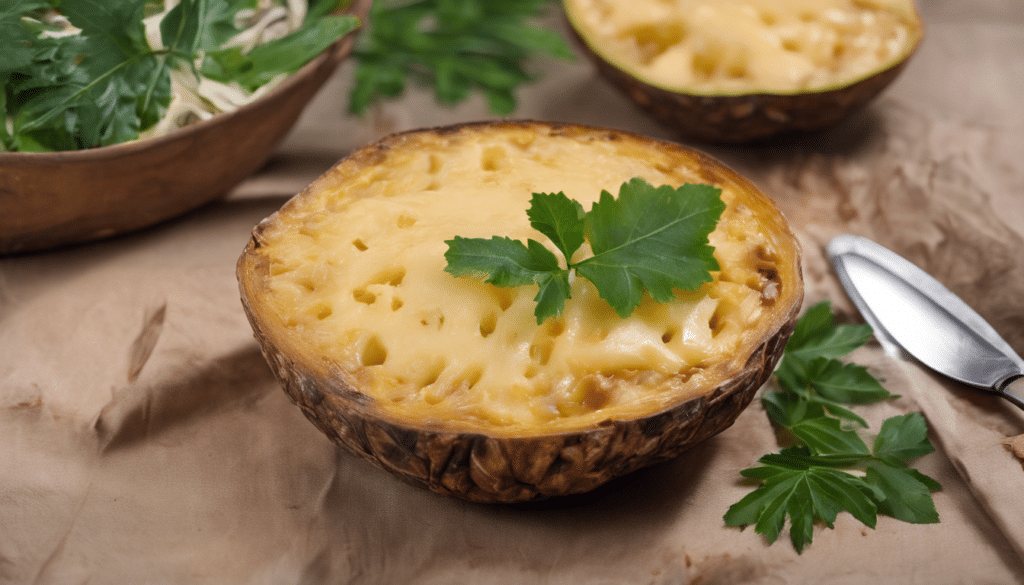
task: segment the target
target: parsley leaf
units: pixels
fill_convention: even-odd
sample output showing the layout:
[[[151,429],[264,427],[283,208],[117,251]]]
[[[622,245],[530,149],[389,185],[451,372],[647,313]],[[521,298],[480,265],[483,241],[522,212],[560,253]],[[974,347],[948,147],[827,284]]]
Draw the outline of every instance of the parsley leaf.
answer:
[[[805,409],[810,405],[823,407],[831,414],[866,428],[867,423],[843,404],[867,404],[891,397],[890,393],[862,366],[843,362],[836,358],[844,356],[865,343],[873,335],[869,325],[836,324],[828,302],[821,302],[809,308],[798,322],[793,334],[788,342],[783,356],[774,374],[784,393],[793,396],[790,400],[781,399],[778,392],[769,392],[762,396],[771,412],[780,416],[772,419],[784,426],[791,426],[782,419],[792,419],[795,413],[791,409]],[[792,412],[780,412],[788,408]]]
[[[814,521],[822,521],[831,529],[839,512],[845,510],[866,525],[874,528],[877,516],[877,506],[873,499],[870,487],[858,476],[836,469],[832,462],[811,453],[804,446],[785,449],[778,453],[762,457],[758,462],[763,465],[740,472],[746,477],[764,480],[761,486],[730,507],[724,518],[728,525],[755,524],[755,531],[766,536],[773,543],[781,532],[787,515],[791,520],[791,539],[797,551],[802,552],[804,546],[811,542]]]
[[[586,213],[580,203],[567,197],[560,191],[556,194],[546,194],[542,193],[534,194],[530,207],[527,212],[532,227],[542,233],[550,239],[562,253],[565,258],[570,259],[585,241],[584,224],[581,220],[585,217]]]
[[[803,419],[790,427],[791,431],[817,454],[834,455],[849,454],[860,455],[869,453],[868,447],[855,431],[842,428],[840,419],[823,416],[816,416]]]
[[[866,367],[850,363],[844,363],[836,359],[816,358],[809,363],[807,384],[820,396],[831,401],[853,404],[864,404],[878,401],[892,396],[868,371]]]
[[[519,241],[497,236],[488,239],[470,239],[457,236],[448,242],[449,248],[445,255],[448,265],[446,271],[456,276],[466,275],[485,279],[485,282],[504,287],[520,286],[532,284],[540,285],[535,300],[538,304],[535,313],[539,324],[548,317],[560,314],[569,295],[568,271],[561,268],[557,258],[552,252],[535,240],[529,238],[527,246]]]
[[[654,188],[640,177],[621,185],[618,200],[605,190],[586,216],[586,230],[594,255],[576,264],[577,272],[597,285],[599,294],[625,319],[640,302],[642,293],[646,289],[657,302],[668,302],[674,298],[673,288],[694,290],[704,283],[712,280],[710,272],[720,270],[707,239],[725,208],[720,198],[720,189],[707,185],[685,185],[677,190],[668,185]]]
[[[865,481],[882,496],[877,496],[879,512],[908,523],[939,523],[939,516],[929,492],[942,488],[937,482],[915,470],[908,468],[894,467],[878,461],[867,462]]]
[[[927,426],[923,417],[915,414],[910,414],[900,417],[894,417],[884,421],[874,444],[874,452],[876,457],[891,465],[898,466],[905,466],[910,460],[932,452],[934,448],[927,438]]]
[[[563,269],[554,253],[535,240],[529,239],[526,245],[510,238],[472,239],[457,236],[448,242],[446,271],[456,276],[475,276],[498,286],[539,285],[535,314],[538,324],[561,313],[571,294],[569,276],[573,270],[593,283],[599,293],[622,318],[628,317],[639,303],[644,289],[659,303],[675,299],[674,288],[693,290],[712,279],[710,271],[720,269],[707,239],[725,208],[719,189],[705,185],[664,186],[656,188],[640,178],[634,178],[621,186],[618,200],[605,190],[589,212],[585,212],[580,204],[561,193],[534,193],[527,214],[533,227],[548,237],[562,254],[566,263]],[[588,240],[594,255],[576,262],[571,259]]]
[[[927,438],[927,423],[919,412],[889,418],[883,422],[870,450],[855,429],[847,428],[848,421],[866,429],[868,423],[843,405],[869,403],[892,397],[864,367],[836,360],[863,344],[872,334],[869,326],[836,324],[827,301],[809,308],[799,321],[775,376],[779,389],[763,393],[762,400],[769,417],[779,428],[789,431],[799,444],[760,458],[757,466],[741,471],[741,475],[761,481],[761,485],[728,509],[723,520],[730,526],[754,525],[757,533],[765,535],[771,544],[779,537],[787,517],[790,521],[790,539],[798,553],[812,540],[814,522],[821,521],[831,528],[838,513],[845,510],[872,529],[879,513],[912,523],[934,523],[940,521],[930,492],[942,488],[936,481],[907,466],[911,460],[935,450]]]
[[[395,97],[404,92],[406,80],[433,88],[436,100],[442,103],[453,103],[465,100],[472,91],[482,92],[493,114],[508,115],[516,108],[515,88],[535,78],[524,68],[527,58],[538,52],[566,59],[573,58],[570,49],[557,32],[531,26],[527,21],[540,15],[548,0],[421,0],[410,2],[387,2],[376,0],[371,8],[369,21],[371,25],[354,54],[357,65],[349,106],[350,113],[361,114],[380,96]]]
[[[504,287],[520,286],[535,283],[543,274],[554,271],[561,271],[557,257],[549,250],[535,240],[530,239],[527,246],[519,241],[504,237],[495,236],[490,239],[472,239],[456,236],[453,240],[447,241],[449,249],[445,255],[448,262],[447,271],[456,276],[467,275],[477,277],[486,277],[485,282]]]
[[[792,360],[804,360],[817,357],[835,358],[844,356],[868,341],[873,334],[870,325],[836,324],[828,302],[821,302],[807,309],[799,321],[786,347],[786,356]]]
[[[880,450],[878,441],[874,454],[843,452],[819,454],[804,446],[789,447],[776,454],[769,454],[759,460],[760,466],[740,471],[743,476],[763,481],[759,487],[729,508],[724,518],[727,525],[736,526],[753,524],[757,533],[765,535],[771,544],[780,534],[787,516],[791,520],[790,537],[795,549],[799,552],[812,541],[812,529],[814,521],[822,521],[831,529],[838,512],[845,510],[867,526],[874,528],[878,512],[911,523],[935,523],[939,521],[930,492],[942,488],[937,482],[917,471],[898,464]],[[919,435],[919,430],[924,428],[924,418],[917,413],[889,418],[883,424],[900,445],[899,450],[908,453],[924,454],[933,450],[927,439]],[[861,468],[865,470],[863,476],[851,473],[843,468]]]
[[[553,272],[538,278],[539,291],[535,298],[537,305],[535,312],[538,324],[549,318],[558,316],[564,308],[565,301],[570,297],[569,271]]]

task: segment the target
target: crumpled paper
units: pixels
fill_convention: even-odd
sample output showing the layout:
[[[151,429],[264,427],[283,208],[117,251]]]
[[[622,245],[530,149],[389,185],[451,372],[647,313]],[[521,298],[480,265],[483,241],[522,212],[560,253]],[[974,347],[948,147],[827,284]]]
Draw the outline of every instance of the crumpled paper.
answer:
[[[761,405],[755,400],[731,428],[672,461],[620,478],[588,494],[527,505],[489,506],[464,503],[409,486],[333,445],[289,402],[263,361],[239,302],[233,267],[253,226],[349,151],[387,132],[486,117],[479,101],[455,110],[438,110],[422,91],[379,109],[366,121],[340,116],[348,68],[325,90],[272,163],[223,202],[135,236],[46,253],[0,260],[0,583],[653,583],[1024,583],[1024,520],[1019,502],[1024,489],[1024,469],[1002,440],[1024,432],[1023,414],[995,397],[948,383],[870,345],[851,358],[870,367],[899,398],[858,410],[875,429],[888,415],[923,412],[938,450],[913,462],[915,467],[944,485],[934,496],[941,523],[916,526],[881,517],[873,530],[842,513],[832,531],[816,525],[813,542],[798,556],[784,534],[771,546],[753,530],[725,527],[721,515],[752,488],[738,473],[779,446]],[[703,147],[764,187],[791,219],[804,246],[808,304],[827,297],[849,320],[858,318],[824,260],[823,247],[833,235],[849,232],[871,237],[922,265],[978,309],[1020,351],[1024,350],[1024,247],[1024,170],[1018,76],[1008,75],[1004,86],[983,84],[1016,66],[1022,32],[985,16],[1014,10],[1002,0],[991,0],[976,21],[961,23],[956,9],[941,2],[925,7],[933,19],[927,42],[893,90],[858,117],[832,131],[765,149]],[[672,139],[580,62],[545,65],[546,81],[523,94],[522,117],[607,125]],[[955,68],[964,82],[950,89],[940,84],[945,66]],[[968,40],[985,50],[953,52]]]
[[[635,473],[582,496],[518,506],[487,506],[466,503],[411,487],[334,446],[288,402],[261,357],[238,303],[231,262],[250,226],[279,202],[273,200],[232,204],[150,234],[66,253],[63,260],[81,270],[68,272],[63,264],[38,271],[36,285],[11,290],[0,335],[4,347],[0,439],[7,448],[0,452],[0,577],[11,583],[123,582],[296,583],[356,582],[369,583],[654,583],[947,582],[950,575],[989,576],[991,582],[1010,582],[1022,567],[1012,545],[968,488],[945,451],[923,456],[914,466],[944,485],[934,496],[942,523],[912,526],[882,516],[873,531],[844,513],[831,531],[818,526],[813,544],[798,556],[784,536],[771,547],[751,529],[726,528],[721,518],[728,506],[753,489],[738,474],[762,454],[779,449],[772,428],[759,403],[747,409],[733,427],[673,461]],[[912,379],[875,347],[853,355],[905,397],[864,409],[874,429],[884,417],[919,410]],[[6,261],[8,279],[33,261]]]

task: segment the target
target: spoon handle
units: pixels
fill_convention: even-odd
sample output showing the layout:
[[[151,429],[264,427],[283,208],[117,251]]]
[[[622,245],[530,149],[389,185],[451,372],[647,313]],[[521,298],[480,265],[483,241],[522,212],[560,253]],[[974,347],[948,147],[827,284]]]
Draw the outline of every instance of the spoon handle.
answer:
[[[1024,409],[1024,374],[1010,381],[1007,385],[1002,388],[1001,393],[1004,397],[1019,407]]]

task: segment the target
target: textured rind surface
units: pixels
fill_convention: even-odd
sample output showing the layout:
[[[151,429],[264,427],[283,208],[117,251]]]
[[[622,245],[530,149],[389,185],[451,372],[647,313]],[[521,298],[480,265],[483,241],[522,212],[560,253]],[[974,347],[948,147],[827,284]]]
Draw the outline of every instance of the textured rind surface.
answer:
[[[671,91],[645,82],[609,62],[591,47],[569,18],[569,29],[583,53],[594,63],[600,73],[658,122],[678,132],[682,136],[715,143],[736,144],[756,142],[776,136],[818,130],[834,125],[867,104],[892,83],[908,63],[917,46],[898,62],[870,76],[847,85],[826,90],[787,94],[759,93],[732,95],[702,95]]]
[[[313,424],[339,445],[409,483],[432,491],[480,503],[515,503],[586,492],[614,478],[680,455],[683,451],[731,426],[773,371],[794,328],[803,296],[802,281],[796,294],[789,298],[789,309],[764,336],[740,371],[697,397],[673,405],[658,412],[627,420],[608,420],[583,430],[524,436],[507,436],[455,431],[398,422],[374,406],[374,399],[359,390],[357,382],[339,371],[288,353],[275,343],[273,333],[264,329],[259,307],[250,296],[257,294],[259,275],[267,273],[267,258],[260,253],[263,232],[272,225],[275,215],[258,224],[236,267],[244,309],[264,356],[289,397]],[[350,155],[361,164],[378,164],[390,141],[401,139],[398,134]],[[620,136],[634,136],[624,132],[554,124],[552,135],[599,131]],[[441,133],[454,132],[467,124],[432,130]],[[797,272],[799,276],[799,245],[793,240]]]
[[[256,333],[269,364],[293,402],[299,406],[308,419],[337,444],[408,482],[435,492],[482,503],[513,503],[586,492],[612,479],[656,463],[678,457],[684,450],[730,427],[771,374],[793,329],[797,315],[795,307],[791,320],[757,348],[742,372],[708,393],[655,414],[631,420],[609,421],[609,425],[581,431],[528,437],[501,437],[409,427],[383,418],[374,411],[371,400],[339,379],[326,380],[309,372],[304,366],[276,350],[256,328]]]

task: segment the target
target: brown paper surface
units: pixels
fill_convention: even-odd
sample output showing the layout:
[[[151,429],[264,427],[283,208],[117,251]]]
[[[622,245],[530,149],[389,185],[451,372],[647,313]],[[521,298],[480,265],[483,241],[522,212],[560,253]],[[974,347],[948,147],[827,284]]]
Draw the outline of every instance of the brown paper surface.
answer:
[[[934,496],[941,523],[916,526],[881,517],[873,530],[842,513],[833,531],[816,525],[813,543],[799,556],[784,535],[772,546],[752,530],[725,527],[721,515],[750,489],[738,472],[780,446],[757,400],[731,428],[675,460],[632,474],[585,495],[522,506],[483,506],[458,501],[410,487],[333,445],[289,402],[263,361],[239,302],[233,267],[254,225],[352,149],[391,131],[487,118],[485,107],[478,99],[456,109],[438,109],[424,91],[378,107],[366,120],[341,115],[350,68],[345,67],[319,97],[273,161],[226,200],[140,234],[70,249],[0,260],[0,583],[653,583],[1024,583],[1024,468],[1001,440],[1024,432],[1023,414],[998,399],[943,381],[870,345],[853,355],[903,397],[859,410],[875,428],[894,413],[923,412],[938,450],[913,464],[944,486]],[[1024,346],[1024,80],[1019,49],[1024,39],[1024,17],[1016,2],[992,0],[967,13],[959,3],[933,2],[921,7],[929,25],[927,40],[902,77],[879,101],[841,127],[817,136],[758,148],[702,148],[726,161],[777,199],[804,243],[808,303],[827,298],[850,318],[857,318],[821,251],[832,236],[848,232],[872,237],[923,266],[975,307],[1021,354]],[[544,81],[523,92],[519,116],[610,126],[673,139],[582,63],[543,62]]]

